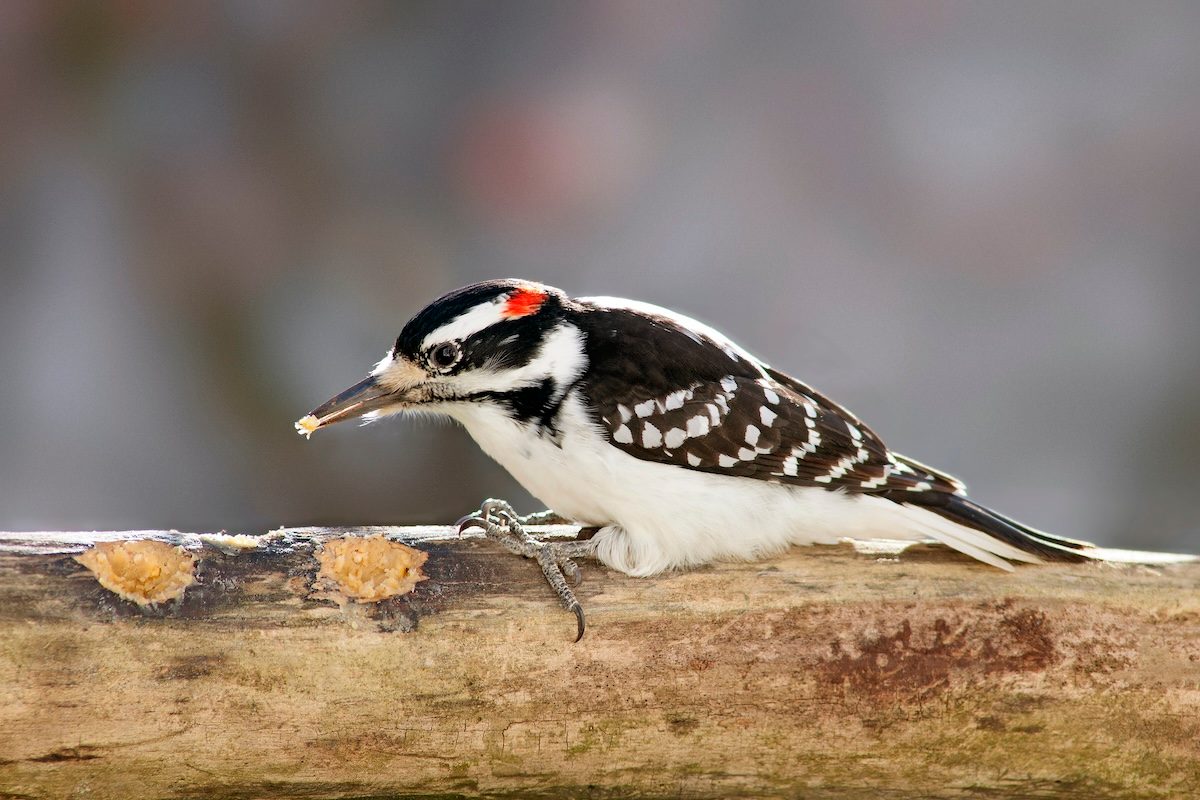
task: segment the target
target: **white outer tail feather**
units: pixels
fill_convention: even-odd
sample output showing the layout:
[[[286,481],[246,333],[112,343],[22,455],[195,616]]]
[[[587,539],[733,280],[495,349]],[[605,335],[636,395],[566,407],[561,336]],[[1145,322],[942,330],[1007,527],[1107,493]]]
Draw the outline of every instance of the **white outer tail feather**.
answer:
[[[1118,563],[1141,564],[1148,565],[1186,563],[1200,560],[1200,556],[1194,555],[1120,549],[1114,548],[1095,547],[1086,549],[1082,552],[1090,559]]]
[[[1014,570],[1010,561],[1023,561],[1029,563],[1041,563],[1042,559],[1037,556],[1020,550],[987,534],[954,522],[924,508],[908,505],[894,504],[893,512],[907,519],[912,526],[911,533],[924,534],[926,538],[937,541],[987,564],[1009,571]],[[882,502],[892,502],[881,498]]]
[[[1034,564],[1044,563],[1045,559],[1017,548],[988,534],[954,522],[928,510],[914,506],[899,506],[902,514],[913,522],[917,529],[924,532],[929,538],[993,566],[1009,571],[1015,569],[1009,561],[1017,561]],[[1145,565],[1183,563],[1200,560],[1200,556],[1098,547],[1085,547],[1076,552],[1090,560]]]

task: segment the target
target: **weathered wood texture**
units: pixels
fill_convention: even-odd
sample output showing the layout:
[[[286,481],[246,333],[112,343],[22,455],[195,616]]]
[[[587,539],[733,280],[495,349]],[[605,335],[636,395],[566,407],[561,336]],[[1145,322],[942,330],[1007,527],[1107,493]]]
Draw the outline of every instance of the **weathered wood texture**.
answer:
[[[573,644],[574,622],[553,599],[536,566],[479,539],[436,541],[446,530],[388,529],[428,553],[427,579],[407,596],[364,606],[311,596],[318,532],[290,532],[258,550],[232,556],[178,533],[154,535],[196,549],[198,582],[179,600],[147,611],[108,592],[67,553],[102,535],[0,536],[0,798],[218,798],[452,796],[724,797],[765,796],[818,798],[965,797],[1120,798],[1200,796],[1200,564],[1152,568],[1086,564],[1021,568],[1010,575],[929,546],[898,553],[841,547],[798,549],[761,564],[729,564],[652,579],[630,579],[587,563],[579,592],[590,617],[587,637]]]

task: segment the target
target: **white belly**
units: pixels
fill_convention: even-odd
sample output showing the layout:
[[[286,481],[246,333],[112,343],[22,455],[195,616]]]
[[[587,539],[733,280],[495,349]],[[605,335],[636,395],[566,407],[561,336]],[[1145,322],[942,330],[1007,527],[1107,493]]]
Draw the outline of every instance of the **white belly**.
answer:
[[[851,496],[819,488],[792,487],[753,479],[719,475],[638,459],[607,443],[598,432],[582,436],[588,423],[576,399],[569,398],[563,409],[561,448],[547,439],[536,438],[495,409],[479,406],[455,414],[483,449],[509,471],[532,494],[558,513],[584,524],[603,528],[597,539],[598,558],[613,568],[634,575],[650,575],[674,568],[697,565],[721,558],[755,559],[795,544],[832,544],[845,537],[923,539],[932,535],[920,525],[906,524],[895,503],[871,497]]]

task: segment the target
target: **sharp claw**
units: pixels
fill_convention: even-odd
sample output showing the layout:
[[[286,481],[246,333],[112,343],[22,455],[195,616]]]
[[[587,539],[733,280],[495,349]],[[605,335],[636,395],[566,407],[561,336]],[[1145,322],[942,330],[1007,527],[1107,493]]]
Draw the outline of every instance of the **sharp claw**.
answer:
[[[469,514],[459,519],[455,524],[458,531],[458,535],[461,537],[466,529],[473,527],[478,527],[487,530],[489,523],[487,520],[474,514]]]
[[[505,501],[489,498],[482,503],[479,511],[479,515],[486,518],[493,515],[506,522],[510,522],[518,518],[510,504]]]
[[[574,643],[578,643],[583,637],[585,630],[586,624],[583,610],[581,604],[575,603],[572,609],[574,612],[577,619],[577,636]]]
[[[583,609],[568,585],[568,579],[575,584],[581,583],[583,573],[572,558],[558,555],[561,551],[558,546],[531,537],[524,529],[526,518],[518,516],[509,504],[503,500],[488,499],[483,502],[478,510],[461,518],[455,524],[461,537],[467,528],[475,527],[482,528],[488,538],[495,540],[511,553],[534,559],[538,562],[550,586],[558,595],[561,602],[576,615],[577,623],[577,634],[575,642],[581,641],[586,625]],[[536,514],[530,522],[540,521]]]

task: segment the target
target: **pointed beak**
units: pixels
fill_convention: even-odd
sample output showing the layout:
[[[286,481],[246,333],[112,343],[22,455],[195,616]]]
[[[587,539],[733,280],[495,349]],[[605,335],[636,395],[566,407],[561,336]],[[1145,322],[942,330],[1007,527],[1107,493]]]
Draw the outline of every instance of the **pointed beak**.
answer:
[[[377,411],[405,402],[404,393],[391,390],[380,384],[375,376],[371,376],[352,386],[318,407],[295,423],[296,431],[307,438],[316,431],[333,423],[362,417],[366,414]]]

